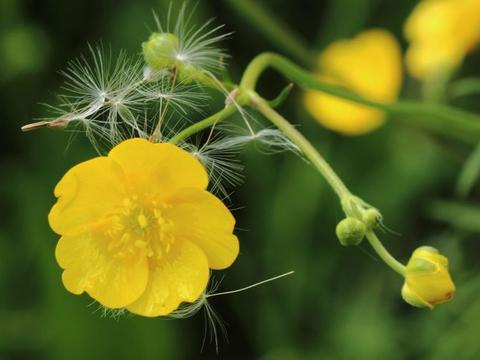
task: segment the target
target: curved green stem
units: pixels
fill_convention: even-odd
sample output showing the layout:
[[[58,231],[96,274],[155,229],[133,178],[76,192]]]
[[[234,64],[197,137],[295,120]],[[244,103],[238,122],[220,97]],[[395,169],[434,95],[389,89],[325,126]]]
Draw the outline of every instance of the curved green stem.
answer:
[[[394,258],[386,249],[373,231],[368,231],[366,234],[367,239],[372,247],[375,251],[386,264],[400,275],[405,276],[406,271],[406,267],[401,263]]]
[[[331,95],[360,104],[376,108],[401,117],[403,121],[408,121],[450,137],[470,143],[476,144],[480,138],[480,116],[472,113],[447,106],[438,104],[430,104],[402,101],[391,103],[384,103],[368,99],[343,88],[322,82],[313,74],[301,68],[282,56],[272,53],[263,53],[254,58],[248,66],[240,84],[241,88],[254,90],[261,74],[269,67],[276,69],[291,81],[305,88],[318,90]]]
[[[289,122],[272,108],[269,103],[254,91],[257,81],[261,74],[269,65],[278,69],[293,81],[330,93],[345,98],[367,105],[371,105],[376,103],[344,90],[316,81],[311,74],[304,71],[280,56],[268,53],[259,56],[252,61],[245,72],[236,95],[237,104],[247,105],[257,110],[278,128],[301,150],[304,155],[323,176],[338,196],[341,202],[345,199],[352,198],[352,194],[335,172],[307,139]],[[187,128],[172,138],[170,142],[177,143],[192,135],[225,119],[236,111],[237,107],[233,104],[211,116]],[[366,237],[373,248],[386,264],[399,274],[405,276],[405,266],[398,261],[387,251],[373,231],[368,231]],[[376,104],[384,108],[386,104]]]
[[[234,105],[229,105],[220,111],[186,128],[178,133],[168,141],[173,144],[177,144],[187,138],[207,128],[212,126],[228,117],[237,111],[237,107]]]
[[[301,149],[304,154],[324,177],[337,194],[341,200],[346,199],[353,196],[346,186],[329,165],[305,137],[299,132],[284,118],[269,106],[268,102],[253,92],[250,97],[250,106],[256,109],[276,126],[296,145]],[[403,276],[405,275],[405,266],[398,261],[387,251],[373,231],[368,231],[366,237],[373,248],[383,261],[396,272]]]
[[[272,109],[267,101],[253,92],[250,96],[250,105],[262,114],[277,127],[298,147],[317,170],[324,176],[326,180],[341,199],[352,194],[329,165],[308,140],[293,126],[282,116],[273,109]]]

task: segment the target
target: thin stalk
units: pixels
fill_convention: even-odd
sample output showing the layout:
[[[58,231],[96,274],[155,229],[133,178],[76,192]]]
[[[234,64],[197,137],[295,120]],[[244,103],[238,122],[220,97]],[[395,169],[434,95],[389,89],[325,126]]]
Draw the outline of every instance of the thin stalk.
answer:
[[[160,100],[159,105],[159,116],[158,121],[151,135],[150,136],[150,141],[155,141],[155,139],[158,139],[160,134],[163,121],[170,102],[168,98],[167,97],[166,103],[163,109],[160,107],[162,107],[162,103]],[[175,85],[177,77],[177,70],[175,70],[173,75],[172,84],[170,90],[171,93],[175,87]]]
[[[281,115],[271,108],[267,101],[256,94],[252,94],[250,98],[250,106],[256,109],[278,128],[302,151],[305,156],[312,164],[323,176],[339,197],[341,199],[347,196],[351,196],[351,193],[342,181],[325,160],[305,137]]]
[[[368,231],[366,234],[367,239],[372,247],[382,260],[391,268],[396,272],[401,275],[405,277],[406,271],[406,267],[401,263],[394,258],[386,249],[380,241],[377,236],[373,231]]]
[[[168,141],[173,144],[177,144],[182,141],[191,136],[225,119],[237,111],[237,107],[234,105],[229,105],[220,111],[186,128],[178,133]]]

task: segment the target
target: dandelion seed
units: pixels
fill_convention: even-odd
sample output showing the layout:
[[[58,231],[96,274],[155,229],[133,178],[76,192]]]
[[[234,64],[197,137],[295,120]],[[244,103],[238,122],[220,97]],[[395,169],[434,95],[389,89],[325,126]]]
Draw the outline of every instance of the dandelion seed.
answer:
[[[210,134],[209,139],[202,145],[196,145],[188,143],[181,144],[183,147],[198,159],[206,168],[209,173],[211,190],[212,192],[221,194],[225,198],[229,198],[229,188],[237,186],[242,183],[244,166],[241,163],[238,157],[240,152],[247,144],[252,143],[256,144],[260,150],[270,154],[286,151],[290,151],[300,156],[301,152],[281,131],[274,129],[265,129],[246,135],[227,135],[239,131],[239,128],[234,128],[226,126],[219,127],[218,132]],[[241,127],[240,131],[244,131]]]
[[[171,134],[169,119],[174,119],[177,124],[188,122],[188,115],[192,112],[200,112],[209,99],[201,86],[190,85],[177,81],[164,71],[145,70],[143,61],[137,57],[130,59],[124,51],[115,56],[99,47],[89,46],[89,57],[82,56],[80,59],[70,62],[68,68],[62,73],[67,80],[62,87],[63,94],[59,95],[60,104],[56,106],[47,105],[54,116],[48,121],[43,120],[23,127],[24,132],[42,127],[53,128],[61,127],[73,132],[83,131],[96,150],[102,153],[119,143],[131,137],[151,138],[155,128],[159,128],[154,139],[160,140],[166,138],[162,133]]]
[[[270,154],[288,151],[298,154],[301,153],[300,149],[287,138],[280,130],[274,129],[263,129],[251,135],[233,137],[223,144],[224,147],[229,146],[242,146],[250,143],[254,143],[258,144],[260,149],[265,153],[270,153]]]
[[[101,318],[110,318],[117,321],[123,318],[127,317],[131,314],[125,309],[111,309],[104,306],[96,302],[93,302],[91,306],[96,305],[97,307],[95,311],[92,313],[99,313]]]
[[[66,70],[61,73],[67,80],[62,88],[66,93],[61,96],[62,99],[66,99],[64,106],[69,107],[73,106],[75,111],[79,109],[84,109],[83,116],[79,115],[79,117],[86,117],[98,111],[104,105],[114,105],[122,102],[129,105],[138,104],[139,100],[134,91],[143,78],[142,70],[143,66],[139,58],[133,60],[129,59],[124,51],[122,51],[114,57],[111,51],[107,52],[100,46],[95,48],[89,44],[90,55],[89,59],[83,56],[79,59],[70,62]]]
[[[226,326],[220,317],[213,308],[209,302],[209,298],[239,293],[260,286],[287,276],[294,274],[294,271],[287,272],[235,290],[221,292],[217,292],[223,279],[217,281],[212,277],[210,281],[210,289],[203,294],[195,303],[189,304],[185,304],[170,314],[169,317],[177,319],[183,319],[191,317],[197,314],[200,310],[204,309],[205,327],[204,337],[202,343],[202,349],[203,349],[208,333],[210,338],[210,342],[215,344],[216,353],[218,353],[219,347],[219,333],[221,333],[223,338],[228,342],[227,335],[228,337]]]
[[[203,89],[195,85],[190,85],[179,82],[175,82],[168,78],[163,78],[162,80],[154,82],[149,82],[142,85],[139,89],[139,93],[143,98],[146,101],[157,104],[160,112],[169,104],[178,115],[187,115],[189,110],[193,110],[199,112],[205,105],[210,98],[208,95],[203,92]]]
[[[248,144],[253,143],[259,145],[259,148],[266,153],[276,153],[288,151],[298,154],[301,153],[300,149],[287,138],[280,130],[267,128],[257,131],[252,130],[253,134],[239,135],[234,135],[235,133],[242,132],[241,128],[229,126],[223,126],[220,128],[224,134],[233,134],[231,135],[224,135],[224,137],[205,146],[210,150],[223,151],[231,149],[240,150]]]
[[[223,49],[218,47],[218,44],[229,37],[232,33],[221,33],[224,25],[212,27],[213,18],[200,25],[192,24],[192,17],[193,11],[188,12],[186,3],[184,3],[176,16],[176,20],[173,25],[172,16],[172,6],[170,5],[164,25],[155,13],[154,15],[156,23],[159,33],[169,33],[174,35],[177,39],[178,43],[173,56],[179,62],[204,71],[217,72],[223,69],[225,65],[225,59],[229,56]]]
[[[123,50],[117,56],[113,56],[112,52],[107,52],[100,46],[95,48],[89,45],[89,57],[83,56],[69,63],[67,69],[60,73],[67,79],[62,88],[64,93],[58,96],[61,103],[57,106],[48,106],[56,115],[56,119],[62,119],[71,125],[68,130],[83,130],[95,148],[99,148],[101,143],[105,142],[112,146],[126,138],[124,134],[139,129],[136,119],[144,103],[138,91],[138,87],[145,81],[142,71],[143,65],[140,58],[130,59]]]
[[[239,148],[234,147],[224,148],[215,148],[216,142],[223,142],[222,137],[219,140],[213,141],[203,146],[197,146],[190,144],[184,144],[184,147],[204,165],[209,174],[210,182],[210,188],[212,192],[221,194],[224,198],[228,198],[229,193],[228,188],[238,186],[243,180],[242,172],[244,167],[238,158],[238,154]]]

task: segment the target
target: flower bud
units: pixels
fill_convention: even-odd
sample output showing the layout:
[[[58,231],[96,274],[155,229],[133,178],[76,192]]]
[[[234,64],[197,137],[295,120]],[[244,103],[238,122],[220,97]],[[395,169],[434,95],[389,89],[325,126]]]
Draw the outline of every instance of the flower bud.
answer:
[[[405,301],[410,304],[417,307],[426,307],[433,309],[435,305],[449,301],[453,296],[456,289],[448,271],[448,259],[437,251],[434,247],[423,246],[416,249],[413,253],[406,267],[405,282],[402,289],[402,296]]]
[[[374,229],[382,222],[382,218],[381,214],[377,209],[372,208],[365,210],[364,213],[363,212],[362,217],[363,222],[367,228],[368,229]]]
[[[176,54],[178,50],[178,40],[176,36],[170,33],[158,33],[154,32],[147,41],[142,44],[144,58],[149,67],[155,70],[171,67],[176,64]]]
[[[364,237],[367,230],[364,223],[352,217],[347,217],[338,223],[336,229],[336,233],[338,238],[340,242],[343,246],[356,245],[360,244]]]

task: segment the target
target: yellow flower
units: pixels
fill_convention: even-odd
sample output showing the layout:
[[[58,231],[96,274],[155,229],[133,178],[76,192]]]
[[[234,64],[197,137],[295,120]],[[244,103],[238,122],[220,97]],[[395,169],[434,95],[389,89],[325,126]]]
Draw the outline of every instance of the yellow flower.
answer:
[[[448,271],[448,259],[439,253],[437,249],[423,245],[414,251],[406,267],[406,271],[405,282],[402,289],[402,296],[406,302],[417,307],[428,307],[432,310],[435,305],[447,302],[452,298],[456,290],[453,282]]]
[[[172,144],[154,144],[142,139],[133,139],[125,141],[113,148],[107,156],[95,158],[77,165],[68,171],[55,188],[55,196],[59,198],[49,214],[49,222],[52,229],[61,236],[56,249],[56,258],[63,271],[62,278],[65,288],[76,295],[85,292],[107,308],[125,308],[134,313],[145,316],[167,315],[178,307],[181,302],[193,302],[198,299],[206,287],[209,276],[209,269],[222,269],[230,266],[238,255],[239,245],[236,236],[232,234],[235,222],[233,216],[220,200],[206,191],[209,177],[202,165],[189,153]]]
[[[373,100],[384,102],[390,102],[396,99],[400,91],[402,76],[401,51],[396,39],[389,32],[379,29],[373,29],[361,33],[351,40],[339,40],[328,46],[320,55],[318,61],[319,71],[319,79],[337,85],[343,86],[363,96]],[[308,90],[305,95],[305,105],[307,110],[316,120],[329,129],[348,135],[360,135],[371,131],[383,123],[385,115],[382,111],[337,98],[315,90]]]
[[[480,1],[476,0],[424,0],[417,5],[407,20],[405,26],[405,35],[410,44],[406,57],[406,61],[409,72],[418,79],[423,79],[442,71],[450,71],[461,63],[466,54],[480,42]]]

